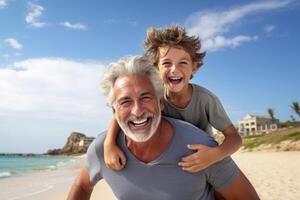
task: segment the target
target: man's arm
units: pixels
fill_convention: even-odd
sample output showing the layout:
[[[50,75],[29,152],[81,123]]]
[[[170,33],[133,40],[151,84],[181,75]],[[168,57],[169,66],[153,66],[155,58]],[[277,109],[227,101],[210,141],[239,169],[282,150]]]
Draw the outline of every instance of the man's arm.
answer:
[[[229,185],[219,191],[217,191],[218,195],[216,196],[220,195],[226,200],[258,200],[260,199],[253,186],[252,185],[243,173],[239,170],[238,174],[237,175],[232,181]]]
[[[72,186],[68,196],[67,200],[89,200],[93,190],[94,186],[94,185],[90,180],[88,172],[86,168],[83,168],[81,171],[80,175],[78,176]]]

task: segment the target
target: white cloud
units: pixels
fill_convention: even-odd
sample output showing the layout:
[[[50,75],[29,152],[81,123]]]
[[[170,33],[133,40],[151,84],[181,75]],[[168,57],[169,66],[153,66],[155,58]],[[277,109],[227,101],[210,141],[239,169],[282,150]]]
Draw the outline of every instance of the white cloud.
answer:
[[[38,19],[42,16],[44,9],[42,6],[36,4],[30,3],[28,3],[28,12],[25,19],[28,24],[33,27],[40,28],[45,26],[46,24],[46,23],[38,21],[40,20]]]
[[[236,47],[240,45],[240,44],[244,42],[257,40],[259,38],[256,36],[252,36],[254,37],[248,36],[240,35],[233,38],[226,38],[222,36],[215,36],[217,37],[207,39],[203,44],[203,48],[211,51],[215,51],[222,48],[227,47]]]
[[[100,132],[107,129],[112,116],[112,111],[105,105],[105,98],[101,95],[99,83],[104,70],[106,66],[101,62],[90,62],[77,61],[60,58],[37,58],[17,62],[0,69],[0,122],[0,136],[6,141],[14,140],[17,145],[13,147],[10,143],[0,145],[0,152],[44,152],[51,148],[61,148],[72,130],[82,132],[90,136],[95,136]]]
[[[270,25],[266,25],[264,28],[264,31],[268,33],[273,31],[275,28],[275,26],[271,24],[268,24]]]
[[[23,47],[23,45],[18,42],[15,38],[9,38],[4,41],[9,44],[12,48],[17,49],[22,49]]]
[[[99,104],[99,99],[101,96],[99,88],[99,84],[101,73],[104,69],[104,65],[100,63],[91,63],[79,62],[58,58],[41,58],[37,59],[30,59],[14,63],[11,67],[4,68],[0,68],[0,110],[8,112],[13,111],[26,111],[39,112],[44,113],[46,117],[51,114],[57,115],[57,117],[65,117],[77,115],[94,114],[96,111]]]
[[[74,29],[82,30],[86,30],[87,29],[86,25],[79,23],[72,24],[69,22],[62,22],[61,25],[67,28]]]
[[[283,8],[289,5],[293,1],[289,0],[285,0],[281,1],[262,1],[255,3],[248,4],[224,11],[219,12],[213,11],[199,12],[192,15],[186,21],[188,33],[192,35],[196,35],[200,37],[206,50],[216,50],[219,48],[227,46],[237,46],[243,42],[250,41],[257,39],[257,37],[253,36],[242,36],[244,37],[237,36],[232,38],[239,38],[234,40],[225,38],[224,34],[229,32],[233,25],[234,25],[241,21],[241,19],[249,15],[259,12],[268,11]],[[218,45],[218,43],[213,41],[220,40],[220,37],[222,41],[232,41],[230,42],[222,42],[229,45]],[[218,46],[214,46],[215,43]],[[239,41],[237,44],[236,40]],[[208,42],[210,44],[205,44]],[[244,38],[247,37],[247,39]]]
[[[7,4],[6,0],[0,0],[0,9],[2,9],[6,7],[7,5]]]

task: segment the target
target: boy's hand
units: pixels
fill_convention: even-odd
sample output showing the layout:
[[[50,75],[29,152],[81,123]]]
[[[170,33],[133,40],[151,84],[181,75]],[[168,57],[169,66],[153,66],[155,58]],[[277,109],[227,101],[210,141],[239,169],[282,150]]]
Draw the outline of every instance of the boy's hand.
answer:
[[[107,167],[107,168],[119,171],[120,170],[124,168],[126,164],[126,157],[122,150],[116,145],[112,145],[112,144],[110,145],[104,145],[104,160]]]
[[[213,164],[221,159],[221,155],[219,154],[218,147],[209,147],[204,145],[198,144],[190,144],[189,143],[188,148],[192,150],[197,150],[197,152],[190,155],[182,158],[180,163],[179,161],[178,165],[182,167],[183,170],[188,172],[195,173],[200,171],[204,169]]]

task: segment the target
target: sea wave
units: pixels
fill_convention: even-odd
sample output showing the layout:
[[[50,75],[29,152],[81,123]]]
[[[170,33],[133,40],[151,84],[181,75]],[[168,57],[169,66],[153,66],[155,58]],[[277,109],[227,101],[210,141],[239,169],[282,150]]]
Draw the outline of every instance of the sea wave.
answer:
[[[57,166],[55,165],[51,165],[46,168],[53,170],[57,168]]]
[[[59,162],[55,165],[58,167],[64,166],[68,164],[65,162]]]
[[[0,172],[0,178],[8,177],[12,175],[12,173],[10,172]]]

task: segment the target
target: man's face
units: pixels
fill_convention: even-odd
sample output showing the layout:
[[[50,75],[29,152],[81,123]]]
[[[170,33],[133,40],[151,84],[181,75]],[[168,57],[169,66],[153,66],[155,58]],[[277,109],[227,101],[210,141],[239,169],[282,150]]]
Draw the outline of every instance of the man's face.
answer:
[[[155,133],[160,122],[161,116],[161,102],[159,102],[155,93],[155,90],[150,80],[147,75],[128,75],[130,76],[119,77],[116,81],[114,87],[115,96],[115,100],[114,109],[116,118],[121,128],[127,136],[131,139],[136,142],[144,142],[151,138]]]

